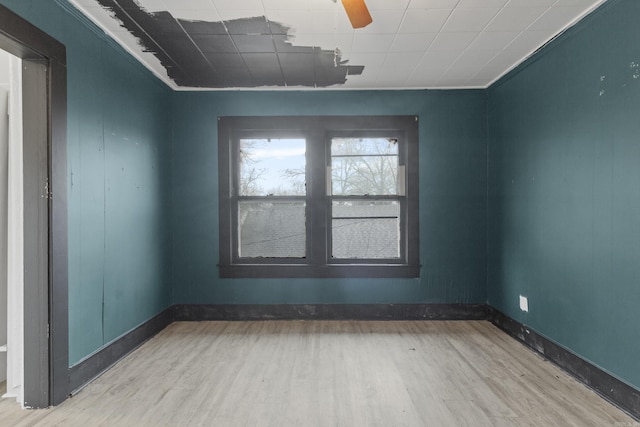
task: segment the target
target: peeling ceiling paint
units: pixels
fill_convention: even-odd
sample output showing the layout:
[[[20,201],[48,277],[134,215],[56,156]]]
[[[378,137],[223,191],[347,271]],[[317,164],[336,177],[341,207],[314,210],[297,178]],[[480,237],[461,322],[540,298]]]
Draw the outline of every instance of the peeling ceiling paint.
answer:
[[[148,12],[132,0],[96,0],[122,23],[123,27],[139,40],[143,50],[154,54],[166,70],[168,75],[178,86],[187,87],[216,88],[280,86],[325,87],[344,84],[348,75],[361,75],[365,66],[353,66],[343,61],[340,50],[326,50],[312,46],[293,46],[291,28],[279,23],[269,21],[263,16],[237,19],[221,22],[194,21],[174,18],[168,11]]]

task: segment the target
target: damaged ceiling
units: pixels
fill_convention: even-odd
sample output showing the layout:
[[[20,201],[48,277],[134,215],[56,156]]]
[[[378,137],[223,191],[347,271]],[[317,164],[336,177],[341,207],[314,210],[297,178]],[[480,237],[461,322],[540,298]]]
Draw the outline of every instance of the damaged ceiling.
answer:
[[[353,29],[341,4],[332,0],[69,0],[79,9],[155,74],[175,89],[238,89],[242,88],[295,89],[323,88],[370,89],[485,88],[510,70],[551,39],[594,9],[606,0],[366,0],[373,22],[364,28]]]

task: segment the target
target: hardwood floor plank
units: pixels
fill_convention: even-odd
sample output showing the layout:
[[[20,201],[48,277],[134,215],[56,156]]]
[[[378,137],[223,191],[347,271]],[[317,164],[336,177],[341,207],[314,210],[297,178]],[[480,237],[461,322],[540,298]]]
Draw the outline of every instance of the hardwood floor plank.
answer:
[[[48,410],[24,411],[8,399],[0,401],[0,424],[15,426],[259,426],[272,427],[295,426],[573,426],[640,426],[634,420],[546,361],[487,322],[479,321],[256,321],[252,322],[175,322],[62,405]]]

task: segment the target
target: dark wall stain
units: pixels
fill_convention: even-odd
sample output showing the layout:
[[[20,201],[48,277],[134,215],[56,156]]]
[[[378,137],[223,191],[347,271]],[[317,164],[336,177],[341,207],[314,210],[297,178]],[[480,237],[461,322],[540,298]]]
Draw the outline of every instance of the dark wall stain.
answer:
[[[216,88],[239,87],[286,86],[325,87],[346,83],[347,75],[360,75],[365,66],[351,66],[341,59],[339,52],[312,47],[292,46],[290,39],[290,28],[282,24],[269,21],[263,16],[220,22],[192,21],[176,19],[168,12],[149,13],[133,0],[96,0],[100,5],[114,14],[131,34],[138,38],[144,50],[153,53],[159,60],[171,79],[179,86]]]

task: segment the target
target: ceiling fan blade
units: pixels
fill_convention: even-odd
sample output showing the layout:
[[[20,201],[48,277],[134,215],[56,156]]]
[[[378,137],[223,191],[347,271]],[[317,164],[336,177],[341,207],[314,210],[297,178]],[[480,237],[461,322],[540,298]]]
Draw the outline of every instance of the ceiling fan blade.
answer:
[[[350,21],[354,29],[361,28],[365,27],[371,23],[372,23],[372,18],[366,5],[364,0],[342,0],[342,3]]]

